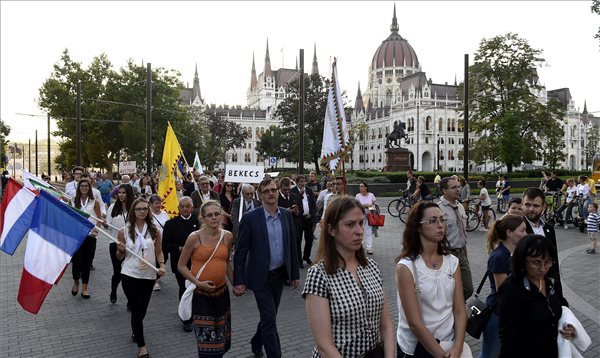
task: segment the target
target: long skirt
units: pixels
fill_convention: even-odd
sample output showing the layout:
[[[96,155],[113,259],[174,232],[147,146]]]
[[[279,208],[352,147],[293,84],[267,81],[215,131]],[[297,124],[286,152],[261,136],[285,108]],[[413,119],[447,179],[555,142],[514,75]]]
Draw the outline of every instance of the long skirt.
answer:
[[[198,357],[220,357],[230,349],[231,343],[231,321],[230,298],[228,286],[226,285],[221,288],[217,289],[217,293],[209,296],[195,292],[192,301],[192,308],[193,328],[197,339]]]

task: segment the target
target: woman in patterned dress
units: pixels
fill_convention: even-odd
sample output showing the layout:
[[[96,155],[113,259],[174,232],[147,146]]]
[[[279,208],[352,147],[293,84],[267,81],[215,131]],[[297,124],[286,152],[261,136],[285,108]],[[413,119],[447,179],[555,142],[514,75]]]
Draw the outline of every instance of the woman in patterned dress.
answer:
[[[196,287],[192,301],[192,311],[193,327],[196,337],[199,358],[215,357],[222,357],[231,347],[231,314],[229,289],[226,281],[227,277],[233,283],[233,268],[229,262],[233,239],[233,235],[228,231],[221,228],[223,210],[217,201],[208,200],[200,207],[200,215],[202,222],[202,228],[191,233],[187,239],[178,262],[179,272]],[[191,259],[192,264],[191,271],[187,266],[187,262]],[[204,268],[198,279],[196,276],[202,267]]]
[[[305,299],[310,327],[316,343],[312,357],[359,357],[378,348],[383,342],[385,357],[394,357],[394,342],[392,320],[384,294],[381,275],[378,265],[366,256],[362,244],[363,240],[364,212],[360,202],[350,197],[339,197],[328,205],[323,219],[318,254],[318,262],[309,269],[302,295]]]

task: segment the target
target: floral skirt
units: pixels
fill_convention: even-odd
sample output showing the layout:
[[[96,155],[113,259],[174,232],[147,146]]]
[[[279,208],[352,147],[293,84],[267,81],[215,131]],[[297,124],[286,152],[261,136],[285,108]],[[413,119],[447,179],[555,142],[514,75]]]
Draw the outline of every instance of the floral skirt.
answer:
[[[192,304],[192,310],[193,328],[196,336],[198,352],[199,357],[220,357],[230,349],[231,343],[231,315],[229,290],[226,284],[221,288],[222,292],[208,296],[202,294],[194,293]]]

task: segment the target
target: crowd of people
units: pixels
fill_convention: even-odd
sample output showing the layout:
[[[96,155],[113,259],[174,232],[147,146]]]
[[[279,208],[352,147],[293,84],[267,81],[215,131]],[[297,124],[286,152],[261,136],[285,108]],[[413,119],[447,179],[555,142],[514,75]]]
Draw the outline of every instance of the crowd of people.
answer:
[[[295,289],[300,285],[300,269],[309,266],[301,293],[305,301],[309,325],[315,341],[312,357],[453,357],[468,356],[470,349],[465,343],[467,316],[465,302],[474,292],[466,244],[467,240],[465,208],[459,201],[471,192],[454,177],[440,178],[436,186],[441,195],[439,202],[420,200],[412,207],[402,234],[402,246],[396,261],[396,286],[399,324],[394,329],[379,265],[373,258],[375,228],[368,225],[367,214],[376,210],[377,201],[366,182],[360,183],[356,196],[349,196],[345,177],[326,177],[319,183],[316,173],[273,179],[267,175],[259,184],[228,183],[220,174],[214,178],[195,172],[181,185],[177,217],[171,218],[163,211],[151,178],[123,176],[120,184],[110,186],[102,174],[97,182],[80,167],[74,167],[72,180],[65,189],[71,205],[88,214],[98,228],[105,228],[118,241],[108,244],[113,271],[109,301],[117,302],[117,288],[121,282],[131,317],[132,340],[138,345],[138,357],[149,357],[144,336],[143,321],[153,292],[158,290],[168,259],[178,285],[178,298],[182,299],[187,283],[195,286],[191,319],[182,321],[183,331],[194,332],[199,357],[221,357],[230,350],[232,340],[230,291],[237,297],[251,290],[254,294],[260,319],[249,348],[254,356],[282,357],[276,317],[285,285]],[[480,357],[557,356],[557,334],[569,339],[578,333],[572,325],[558,326],[563,306],[569,306],[562,294],[555,229],[540,219],[547,199],[542,189],[530,188],[519,198],[507,199],[507,214],[487,227],[488,260],[486,273],[491,291],[486,301],[492,312],[484,330]],[[86,299],[91,297],[88,285],[99,230],[93,230],[72,259],[73,296],[78,294],[81,279],[81,296]],[[480,204],[485,213],[491,205],[484,181],[479,181]],[[425,194],[423,177],[413,177],[408,180],[417,195]],[[319,235],[316,257],[311,257],[315,230]],[[591,203],[588,211],[598,219],[597,204]],[[595,251],[595,238],[591,229],[590,236]]]

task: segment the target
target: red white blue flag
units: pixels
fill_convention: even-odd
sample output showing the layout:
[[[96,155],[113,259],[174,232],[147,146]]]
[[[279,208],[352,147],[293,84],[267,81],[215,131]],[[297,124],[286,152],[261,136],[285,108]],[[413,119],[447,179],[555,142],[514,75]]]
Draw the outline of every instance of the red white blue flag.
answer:
[[[9,178],[5,190],[0,209],[0,249],[8,254],[13,255],[20,242],[27,233],[30,227],[37,202],[35,194],[25,188],[13,178]]]

